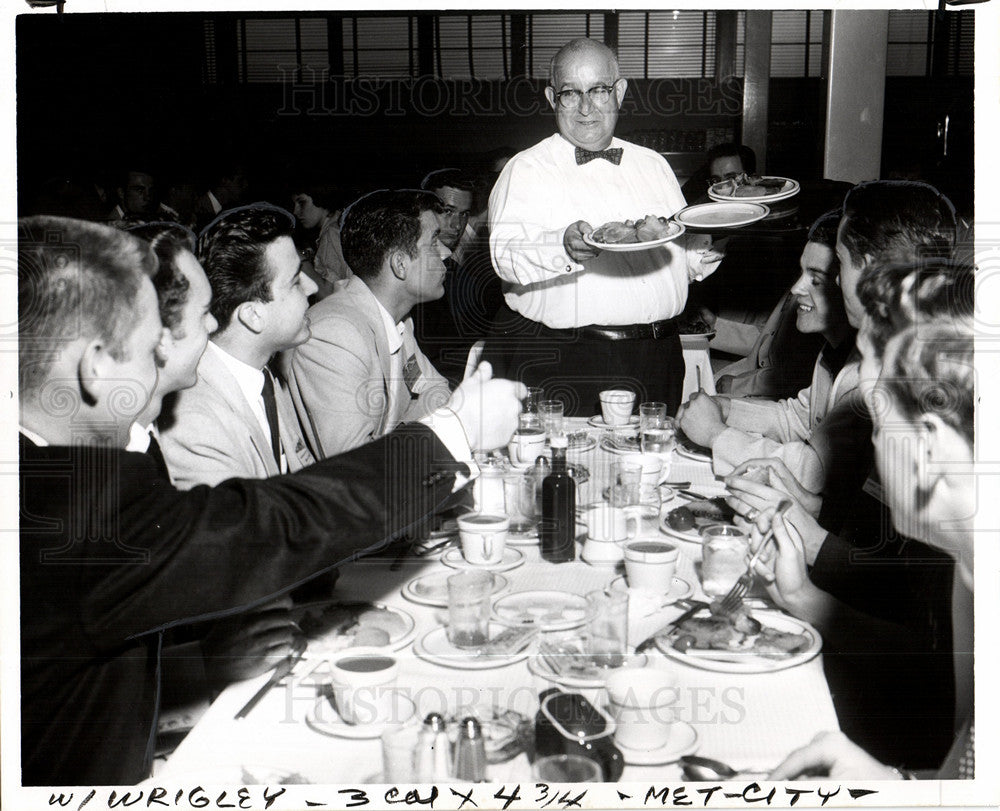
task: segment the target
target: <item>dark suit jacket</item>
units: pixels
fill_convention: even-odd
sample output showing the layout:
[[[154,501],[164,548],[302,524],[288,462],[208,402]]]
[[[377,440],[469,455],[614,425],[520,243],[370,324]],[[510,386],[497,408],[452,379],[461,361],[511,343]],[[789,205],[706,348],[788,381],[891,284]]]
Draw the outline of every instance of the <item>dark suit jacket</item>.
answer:
[[[228,480],[215,487],[200,486],[186,492],[175,490],[150,455],[105,448],[53,446],[39,447],[20,437],[21,532],[20,541],[22,738],[22,778],[25,785],[134,784],[149,775],[158,704],[160,643],[163,629],[190,621],[232,614],[264,602],[319,573],[381,545],[419,523],[449,497],[458,465],[430,429],[410,424],[373,443],[292,474],[265,480]]]

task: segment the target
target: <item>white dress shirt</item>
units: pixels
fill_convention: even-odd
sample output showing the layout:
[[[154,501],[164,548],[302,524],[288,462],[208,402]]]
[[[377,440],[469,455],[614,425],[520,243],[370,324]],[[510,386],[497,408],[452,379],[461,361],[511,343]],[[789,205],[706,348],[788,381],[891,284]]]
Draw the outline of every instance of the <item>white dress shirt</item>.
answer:
[[[217,345],[213,341],[209,341],[206,350],[214,353],[236,380],[241,392],[258,422],[265,436],[270,440],[271,432],[264,405],[262,393],[264,382],[264,370],[256,369],[231,355]],[[280,472],[287,473],[288,467],[283,446],[280,451]],[[280,429],[275,425],[276,431]]]
[[[686,205],[680,187],[668,163],[654,151],[614,138],[610,147],[624,149],[620,166],[599,158],[577,166],[574,145],[557,133],[512,158],[501,173],[489,200],[490,246],[495,271],[505,282],[507,304],[524,317],[555,329],[595,325],[622,325],[648,323],[677,316],[686,304],[689,279],[707,276],[719,265],[701,265],[701,258],[711,239],[706,236],[687,237],[650,250],[620,253],[605,251],[582,265],[571,260],[564,251],[563,234],[569,225],[581,219],[596,228],[610,221],[638,220],[649,214],[668,217]]]

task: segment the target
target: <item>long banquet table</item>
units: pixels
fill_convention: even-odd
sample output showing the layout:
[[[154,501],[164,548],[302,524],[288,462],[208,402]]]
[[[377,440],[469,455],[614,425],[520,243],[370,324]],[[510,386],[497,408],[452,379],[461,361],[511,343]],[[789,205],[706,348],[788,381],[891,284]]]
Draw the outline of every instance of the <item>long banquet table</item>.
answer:
[[[267,679],[267,675],[230,685],[217,698],[159,771],[156,780],[188,780],[242,766],[251,774],[266,771],[294,773],[313,783],[355,785],[381,782],[381,740],[335,739],[314,731],[304,721],[316,698],[314,659],[303,658],[286,685],[273,688],[245,719],[233,719],[239,710]],[[808,742],[819,731],[839,728],[822,664],[822,655],[790,669],[754,674],[712,672],[679,663],[654,651],[647,666],[668,669],[676,676],[680,699],[679,717],[692,725],[698,733],[698,754],[723,760],[745,770],[767,772],[791,750]],[[539,691],[553,685],[529,670],[527,659],[493,669],[464,671],[421,660],[410,645],[396,653],[400,663],[399,688],[407,690],[416,703],[418,715],[480,701],[516,710],[534,718]],[[416,639],[439,626],[444,610],[410,602],[400,591],[413,577],[447,568],[438,557],[407,559],[396,572],[385,558],[361,560],[344,567],[337,585],[337,598],[379,601],[407,612],[416,620]],[[578,557],[576,561],[557,565],[541,560],[537,547],[518,547],[527,554],[525,564],[504,574],[510,583],[504,593],[537,589],[558,589],[580,594],[606,586],[615,573],[606,568],[591,566]],[[583,453],[570,452],[570,461],[584,464],[591,473],[579,500],[598,501],[607,482],[614,456],[598,446]],[[692,481],[691,489],[710,496],[723,492],[708,463],[685,458],[673,452],[669,479]],[[630,610],[629,643],[634,646],[681,611],[670,605],[642,618]],[[627,765],[621,781],[678,780],[681,768],[675,763],[655,766]],[[488,767],[491,782],[529,779],[530,769],[524,753],[509,762]],[[697,574],[698,553],[692,544],[682,543],[677,575],[694,585],[695,597],[703,596]],[[571,419],[568,430],[579,430],[588,424],[581,419]],[[651,523],[642,531],[663,538]],[[588,697],[603,700],[596,690]],[[240,780],[238,769],[230,780]],[[684,502],[678,499],[664,509]]]

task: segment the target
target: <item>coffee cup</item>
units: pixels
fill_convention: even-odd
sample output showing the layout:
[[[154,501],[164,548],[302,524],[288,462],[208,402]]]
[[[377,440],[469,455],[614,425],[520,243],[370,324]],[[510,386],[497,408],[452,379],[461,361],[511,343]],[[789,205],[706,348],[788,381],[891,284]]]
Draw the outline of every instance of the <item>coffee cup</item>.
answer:
[[[635,399],[635,393],[625,390],[604,390],[599,393],[602,415],[605,425],[610,427],[628,424],[632,413]]]
[[[328,660],[336,710],[347,724],[366,725],[391,721],[396,708],[395,687],[399,669],[397,659],[383,649],[377,648],[356,647],[343,650]]]
[[[628,667],[611,674],[605,684],[609,698],[609,712],[616,722],[615,742],[624,748],[648,751],[661,748],[669,741],[672,726],[675,722],[679,695],[675,677],[667,671],[656,668],[633,669]]]
[[[539,427],[518,427],[508,445],[508,453],[512,462],[522,465],[533,464],[539,455],[544,451],[546,439],[546,433],[539,423]]]
[[[509,516],[481,513],[474,513],[460,516],[457,521],[463,556],[467,562],[476,565],[494,565],[502,561],[509,529]]]
[[[670,466],[660,455],[649,453],[631,453],[623,456],[623,461],[637,464],[642,468],[641,479],[641,486],[646,487],[654,487],[666,480],[669,474]]]
[[[663,541],[650,539],[628,541],[623,548],[626,576],[629,587],[662,595],[669,592],[676,569],[679,553],[678,547]]]

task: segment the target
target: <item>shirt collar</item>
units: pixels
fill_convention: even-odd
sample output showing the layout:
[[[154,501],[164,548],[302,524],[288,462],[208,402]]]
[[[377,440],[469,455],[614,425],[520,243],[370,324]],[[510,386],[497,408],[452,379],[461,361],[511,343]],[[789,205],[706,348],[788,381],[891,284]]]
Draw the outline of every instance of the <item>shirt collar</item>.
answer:
[[[35,445],[38,447],[48,447],[50,443],[38,434],[24,427],[19,425],[19,432],[23,435]]]
[[[210,203],[214,209],[214,213],[217,214],[221,212],[222,208],[220,201],[216,197],[210,189],[207,193]]]
[[[260,369],[256,369],[234,357],[210,340],[208,344],[208,351],[213,352],[215,356],[229,371],[234,377],[247,402],[253,406],[257,403],[261,395],[264,383],[264,372]]]
[[[392,316],[376,298],[376,302],[382,319],[389,348],[391,353],[394,354],[401,348],[403,341],[403,334],[404,328],[402,323],[396,323]]]
[[[148,451],[150,443],[150,431],[153,426],[142,426],[137,423],[133,422],[130,428],[130,435],[125,450],[131,452],[144,453]]]

